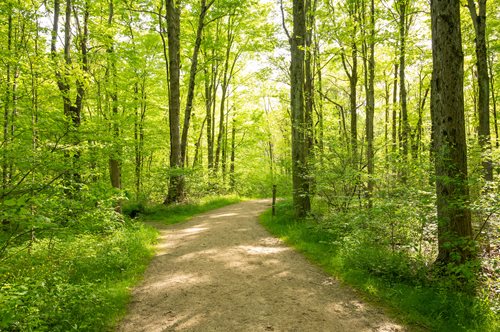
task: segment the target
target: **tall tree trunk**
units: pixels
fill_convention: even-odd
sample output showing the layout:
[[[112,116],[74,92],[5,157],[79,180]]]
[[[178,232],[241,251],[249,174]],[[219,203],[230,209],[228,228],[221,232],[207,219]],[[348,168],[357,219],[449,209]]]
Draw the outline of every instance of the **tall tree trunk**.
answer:
[[[313,112],[314,102],[314,86],[312,62],[313,62],[312,42],[313,36],[313,31],[315,15],[316,0],[313,0],[315,4],[311,4],[311,0],[305,0],[306,22],[305,58],[304,68],[305,70],[304,95],[305,103],[305,134],[306,152],[309,154],[313,152],[314,138]],[[311,156],[307,155],[306,158],[309,165]]]
[[[212,123],[212,86],[211,84],[212,80],[212,76],[210,76],[208,70],[205,69],[204,73],[205,75],[204,84],[205,82],[205,107],[206,111],[207,133],[207,156],[208,160],[207,161],[208,172],[212,174],[213,166],[213,146]]]
[[[113,188],[117,189],[121,189],[121,169],[120,160],[121,153],[119,145],[119,141],[120,131],[118,121],[118,95],[116,66],[116,62],[114,48],[113,35],[109,35],[109,44],[107,50],[108,60],[107,77],[109,93],[111,100],[111,108],[112,112],[111,117],[111,130],[113,139],[113,143],[109,159],[110,182]],[[111,29],[113,24],[114,10],[114,0],[110,0],[109,5],[108,28]],[[117,210],[121,210],[120,204],[118,202]]]
[[[142,151],[140,143],[140,128],[141,124],[140,117],[142,101],[142,98],[139,98],[139,86],[138,82],[135,82],[134,87],[134,103],[135,101],[134,110],[134,142],[135,164],[134,172],[135,178],[135,188],[136,200],[139,200],[141,193],[141,183],[142,161]]]
[[[224,131],[225,115],[225,110],[228,88],[234,66],[234,61],[233,64],[233,68],[230,69],[230,57],[233,44],[234,40],[234,36],[233,25],[234,24],[232,15],[228,15],[227,34],[227,41],[225,59],[223,73],[222,85],[221,86],[222,92],[220,104],[219,125],[219,129],[217,137],[217,142],[215,156],[214,171],[217,175],[218,172],[222,147]]]
[[[185,183],[183,174],[179,174],[182,170],[181,147],[180,120],[180,12],[179,1],[173,0],[167,0],[166,8],[167,12],[168,57],[169,59],[169,117],[170,139],[170,170],[171,170],[168,195],[164,203],[166,204],[183,201],[185,193],[184,183]]]
[[[184,165],[186,157],[186,153],[188,141],[188,134],[192,110],[192,106],[194,97],[195,87],[195,82],[196,76],[198,69],[198,57],[200,49],[205,21],[205,17],[207,12],[209,8],[214,2],[214,0],[211,0],[207,6],[206,0],[201,0],[200,8],[200,14],[198,20],[198,25],[197,30],[190,71],[186,104],[184,114],[184,125],[182,130],[181,147],[181,157],[183,165]]]
[[[60,0],[54,0],[54,18],[51,36],[51,56],[54,63],[57,84],[63,100],[63,104],[64,114],[68,120],[68,129],[73,144],[78,144],[77,132],[80,125],[81,103],[83,99],[82,90],[77,91],[77,98],[78,104],[73,106],[71,100],[71,90],[69,82],[71,62],[71,26],[72,4],[71,0],[66,0],[65,15],[64,40],[64,58],[63,73],[59,70],[60,65],[57,60],[57,52],[56,45],[57,41],[60,7]],[[72,156],[66,152],[66,156],[71,159],[66,179],[71,187],[76,182],[80,182],[80,176],[78,172],[78,163],[81,153],[77,150]],[[78,77],[77,81],[83,78]],[[73,193],[67,192],[71,195]]]
[[[320,53],[319,44],[317,41],[315,44],[315,58],[317,81],[317,90],[319,94],[318,97],[318,109],[317,113],[318,121],[318,134],[317,132],[319,155],[320,153],[320,163],[323,164],[324,148],[324,98],[323,93],[322,70],[320,60]]]
[[[358,170],[358,150],[357,146],[358,142],[357,125],[357,83],[358,79],[357,48],[356,41],[354,41],[352,45],[352,70],[350,78],[349,76],[350,92],[350,104],[351,126],[351,146],[352,162],[354,169]]]
[[[437,205],[438,227],[438,263],[450,263],[459,264],[464,262],[472,257],[471,246],[472,229],[470,212],[466,205],[469,199],[469,190],[467,182],[467,153],[464,112],[463,75],[464,74],[460,22],[460,0],[444,1],[431,0],[431,9],[433,66],[431,94],[432,120],[435,131],[434,139]]]
[[[493,113],[494,127],[496,142],[495,146],[498,148],[500,147],[500,141],[498,125],[497,111],[497,107],[495,89],[495,84],[493,72],[492,67],[493,69],[493,60],[491,55],[491,59],[489,64],[490,76],[489,74],[490,80],[490,86],[491,96],[493,108]]]
[[[13,26],[12,19],[12,11],[10,11],[8,18],[7,50],[9,58],[7,59],[6,68],[6,83],[4,104],[3,129],[3,143],[2,168],[2,188],[5,193],[9,179],[9,165],[7,151],[9,143],[10,138],[9,131],[9,121],[11,98],[11,58],[10,60],[12,49],[12,32]]]
[[[490,114],[489,105],[489,80],[487,54],[486,37],[486,4],[487,0],[478,0],[478,11],[476,8],[476,0],[468,0],[467,3],[474,27],[475,33],[477,79],[479,90],[478,106],[479,120],[479,128],[478,132],[480,145],[483,151],[483,158],[482,162],[484,179],[488,181],[493,181],[493,170],[491,156]]]
[[[374,0],[371,0],[370,5],[370,17],[369,30],[370,28],[368,47],[368,63],[367,67],[368,75],[368,80],[366,88],[367,107],[366,108],[366,126],[367,148],[367,157],[368,179],[367,191],[368,201],[368,207],[372,208],[373,204],[372,195],[373,197],[374,181],[374,172],[375,168],[374,157],[374,122],[375,100],[374,90],[375,68],[375,60],[374,56],[375,50],[375,9]]]
[[[384,131],[385,153],[385,165],[387,171],[389,164],[389,122],[390,100],[390,88],[389,83],[387,80],[386,74],[384,71],[384,89],[385,93],[384,97],[385,101],[384,112]]]
[[[290,69],[291,77],[291,93],[290,98],[291,102],[292,132],[292,162],[293,200],[294,210],[296,217],[303,217],[309,213],[311,207],[307,164],[306,157],[306,145],[304,131],[305,122],[304,101],[304,49],[306,37],[306,15],[303,0],[293,0],[293,33],[290,39],[291,49],[291,65]]]
[[[407,101],[406,80],[405,76],[406,66],[406,39],[407,33],[406,29],[407,25],[407,0],[398,0],[399,18],[399,45],[400,49],[399,68],[400,73],[399,74],[401,114],[402,123],[401,130],[402,162],[401,179],[403,183],[406,183],[407,176],[408,151],[409,153],[408,142],[410,129],[408,119]]]

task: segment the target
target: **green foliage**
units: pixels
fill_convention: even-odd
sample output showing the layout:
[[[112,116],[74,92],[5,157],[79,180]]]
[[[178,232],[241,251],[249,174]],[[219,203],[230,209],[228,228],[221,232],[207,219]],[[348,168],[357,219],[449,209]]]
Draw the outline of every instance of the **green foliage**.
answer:
[[[59,229],[48,232],[32,242],[10,247],[0,269],[0,330],[15,331],[59,331],[82,330],[94,331],[110,329],[124,313],[129,296],[129,287],[133,285],[142,274],[152,255],[152,243],[156,240],[157,232],[153,229],[134,222],[118,223],[108,219],[95,219],[105,217],[100,211],[92,215],[93,223],[100,223],[101,227]],[[90,222],[85,216],[80,222]]]
[[[450,281],[449,274],[445,277],[440,277],[425,258],[413,249],[396,246],[394,251],[389,243],[380,238],[384,233],[370,229],[370,223],[381,223],[380,218],[385,218],[386,214],[382,213],[378,216],[355,213],[336,213],[325,218],[311,218],[304,220],[294,220],[290,202],[285,201],[277,205],[277,217],[272,217],[269,210],[261,218],[262,223],[270,232],[296,248],[314,262],[343,281],[361,290],[372,300],[380,300],[391,308],[392,312],[415,328],[422,327],[437,331],[493,331],[499,328],[499,321],[491,307],[493,303],[483,294],[474,295],[456,288],[457,283]],[[400,214],[399,218],[409,218]],[[389,233],[385,239],[391,239]],[[373,238],[374,233],[380,237]]]

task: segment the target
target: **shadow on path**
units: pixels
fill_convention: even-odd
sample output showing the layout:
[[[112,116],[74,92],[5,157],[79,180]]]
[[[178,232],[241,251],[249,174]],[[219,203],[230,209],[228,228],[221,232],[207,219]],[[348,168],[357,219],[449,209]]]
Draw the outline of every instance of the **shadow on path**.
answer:
[[[303,257],[270,235],[258,222],[257,216],[270,206],[270,200],[256,200],[233,205],[202,214],[185,223],[161,227],[157,253],[147,270],[143,281],[133,292],[128,314],[118,327],[118,331],[350,331],[405,331],[402,327],[389,320],[380,309],[373,308],[359,300],[353,291],[341,285]]]

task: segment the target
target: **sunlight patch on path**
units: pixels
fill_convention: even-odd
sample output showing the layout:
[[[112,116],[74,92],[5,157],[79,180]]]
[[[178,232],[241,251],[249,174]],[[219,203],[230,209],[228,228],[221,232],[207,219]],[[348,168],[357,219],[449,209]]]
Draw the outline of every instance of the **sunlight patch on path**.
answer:
[[[359,300],[354,292],[342,286],[338,282],[310,263],[301,255],[283,244],[280,240],[269,235],[258,223],[257,216],[269,206],[268,199],[241,203],[198,216],[183,224],[172,225],[162,229],[157,253],[146,273],[143,283],[135,290],[128,315],[120,325],[118,331],[136,332],[177,331],[250,331],[311,331],[340,332],[405,331],[402,327],[390,321],[381,310],[366,304]]]

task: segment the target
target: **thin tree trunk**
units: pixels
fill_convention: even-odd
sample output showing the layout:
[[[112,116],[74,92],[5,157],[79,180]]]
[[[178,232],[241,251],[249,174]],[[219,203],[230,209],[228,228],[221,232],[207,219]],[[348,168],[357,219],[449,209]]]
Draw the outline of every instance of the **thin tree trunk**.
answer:
[[[393,159],[395,157],[397,149],[397,111],[398,81],[398,75],[399,65],[395,62],[394,69],[393,89],[392,112],[392,124],[391,128],[392,128],[391,134],[392,140],[392,146],[391,151],[393,155]]]
[[[354,169],[358,170],[358,150],[357,145],[358,141],[357,126],[357,84],[358,78],[357,51],[357,47],[356,42],[353,42],[352,47],[352,71],[350,79],[350,104],[351,126],[351,144],[352,162]]]
[[[197,165],[201,164],[201,159],[199,156],[199,152],[201,149],[202,140],[205,123],[207,123],[207,117],[205,117],[202,123],[199,136],[195,145],[195,151],[193,159],[193,163],[192,168],[196,168]]]
[[[234,191],[236,185],[235,170],[235,153],[236,148],[235,144],[236,132],[236,120],[234,116],[233,117],[232,121],[231,138],[231,146],[230,167],[230,172],[229,176],[230,180],[230,187],[231,191]]]
[[[220,104],[219,125],[219,132],[218,132],[214,166],[214,171],[217,175],[218,172],[222,147],[224,131],[225,110],[227,93],[230,78],[229,67],[231,50],[233,45],[234,39],[233,24],[232,17],[231,15],[228,16],[227,35],[227,41],[225,58],[223,75],[222,86],[222,92]]]
[[[189,128],[192,110],[192,106],[194,97],[195,87],[195,82],[196,76],[198,69],[198,57],[200,49],[205,21],[205,17],[207,12],[210,7],[214,2],[214,0],[211,0],[207,6],[206,0],[201,0],[200,8],[200,14],[199,16],[195,42],[192,59],[189,78],[187,98],[184,114],[184,125],[182,130],[181,145],[181,157],[183,164],[185,163]]]
[[[367,105],[366,110],[366,127],[367,149],[368,187],[367,185],[368,207],[373,208],[373,201],[372,199],[374,187],[374,173],[375,169],[374,156],[374,121],[375,99],[374,90],[375,68],[375,11],[374,0],[371,0],[370,5],[370,19],[369,28],[370,30],[368,52],[368,80],[366,90]]]
[[[6,65],[6,79],[5,98],[4,102],[3,131],[3,140],[2,173],[2,187],[4,192],[6,191],[9,180],[9,165],[7,153],[10,138],[9,131],[9,117],[10,113],[11,93],[11,61],[12,60],[8,59]],[[12,12],[9,13],[8,22],[7,49],[9,57],[11,56],[12,48]]]
[[[317,81],[317,88],[319,93],[318,100],[318,113],[317,111],[319,129],[317,134],[318,140],[318,145],[320,157],[320,163],[323,164],[324,148],[324,99],[323,92],[322,71],[320,61],[320,56],[319,45],[316,41],[315,48],[315,57]]]
[[[229,115],[229,109],[228,110],[225,115],[226,119],[225,118],[224,133],[222,148],[221,164],[222,176],[222,183],[224,187],[226,183],[227,167],[227,159],[228,139],[228,131],[229,121],[228,123]]]
[[[385,98],[384,117],[384,132],[385,152],[385,163],[386,171],[389,164],[389,121],[390,99],[390,89],[388,81],[387,83],[386,73],[384,71],[384,84],[385,90],[384,88],[385,93],[384,98]]]
[[[305,64],[304,62],[305,72],[304,92],[305,106],[305,136],[306,150],[309,155],[313,152],[314,138],[313,112],[314,102],[314,87],[312,61],[313,59],[312,44],[315,9],[315,4],[311,5],[311,0],[305,0],[306,22],[305,58]],[[306,156],[308,164],[310,164],[310,158],[313,157],[308,155]]]
[[[139,200],[141,193],[141,181],[142,159],[142,151],[140,147],[139,139],[140,133],[139,135],[140,118],[139,113],[140,115],[140,106],[143,102],[139,102],[139,85],[137,81],[134,85],[134,99],[135,103],[134,108],[135,109],[134,116],[134,142],[135,164],[134,174],[135,176],[135,184],[136,200]]]
[[[402,122],[401,127],[402,160],[403,168],[401,171],[401,179],[403,183],[406,183],[407,177],[407,171],[406,166],[408,162],[408,155],[409,151],[408,146],[408,141],[410,129],[408,119],[407,101],[406,80],[405,76],[406,66],[406,39],[407,33],[406,29],[407,23],[407,0],[398,0],[399,14],[399,44],[400,50],[399,69],[400,73],[399,74],[401,113]]]
[[[415,131],[416,131],[416,135],[414,153],[414,158],[420,158],[420,153],[422,149],[423,119],[423,114],[428,95],[430,90],[429,86],[426,87],[422,97],[423,81],[425,77],[420,79],[419,97],[418,119]]]
[[[493,56],[492,54],[491,59],[489,64],[490,76],[489,74],[490,80],[490,85],[491,97],[493,108],[493,113],[494,127],[496,142],[496,147],[499,148],[500,146],[500,141],[498,125],[497,111],[497,107],[495,89],[495,84],[493,72],[492,67],[493,69]]]
[[[483,175],[486,181],[493,181],[493,170],[491,156],[490,112],[489,107],[489,80],[487,54],[486,37],[486,0],[478,0],[478,11],[476,8],[476,0],[468,0],[467,3],[475,31],[477,79],[479,90],[478,104],[479,124],[478,136],[480,145],[483,151],[482,159]]]
[[[208,157],[207,164],[209,173],[212,173],[213,165],[213,147],[212,124],[212,88],[211,83],[212,79],[209,75],[207,70],[205,70],[205,102],[206,115],[207,129],[207,159]]]
[[[110,43],[107,48],[108,60],[107,77],[109,93],[111,100],[111,108],[112,112],[111,117],[111,130],[113,139],[113,143],[109,159],[110,182],[113,188],[117,189],[121,189],[121,171],[120,158],[121,152],[119,146],[119,134],[120,132],[118,122],[118,100],[116,64],[113,41],[113,36],[109,36]],[[108,28],[111,29],[113,24],[114,10],[114,5],[113,0],[109,0],[109,5]],[[120,211],[122,210],[119,202],[116,210]],[[88,12],[85,16],[88,17]]]

